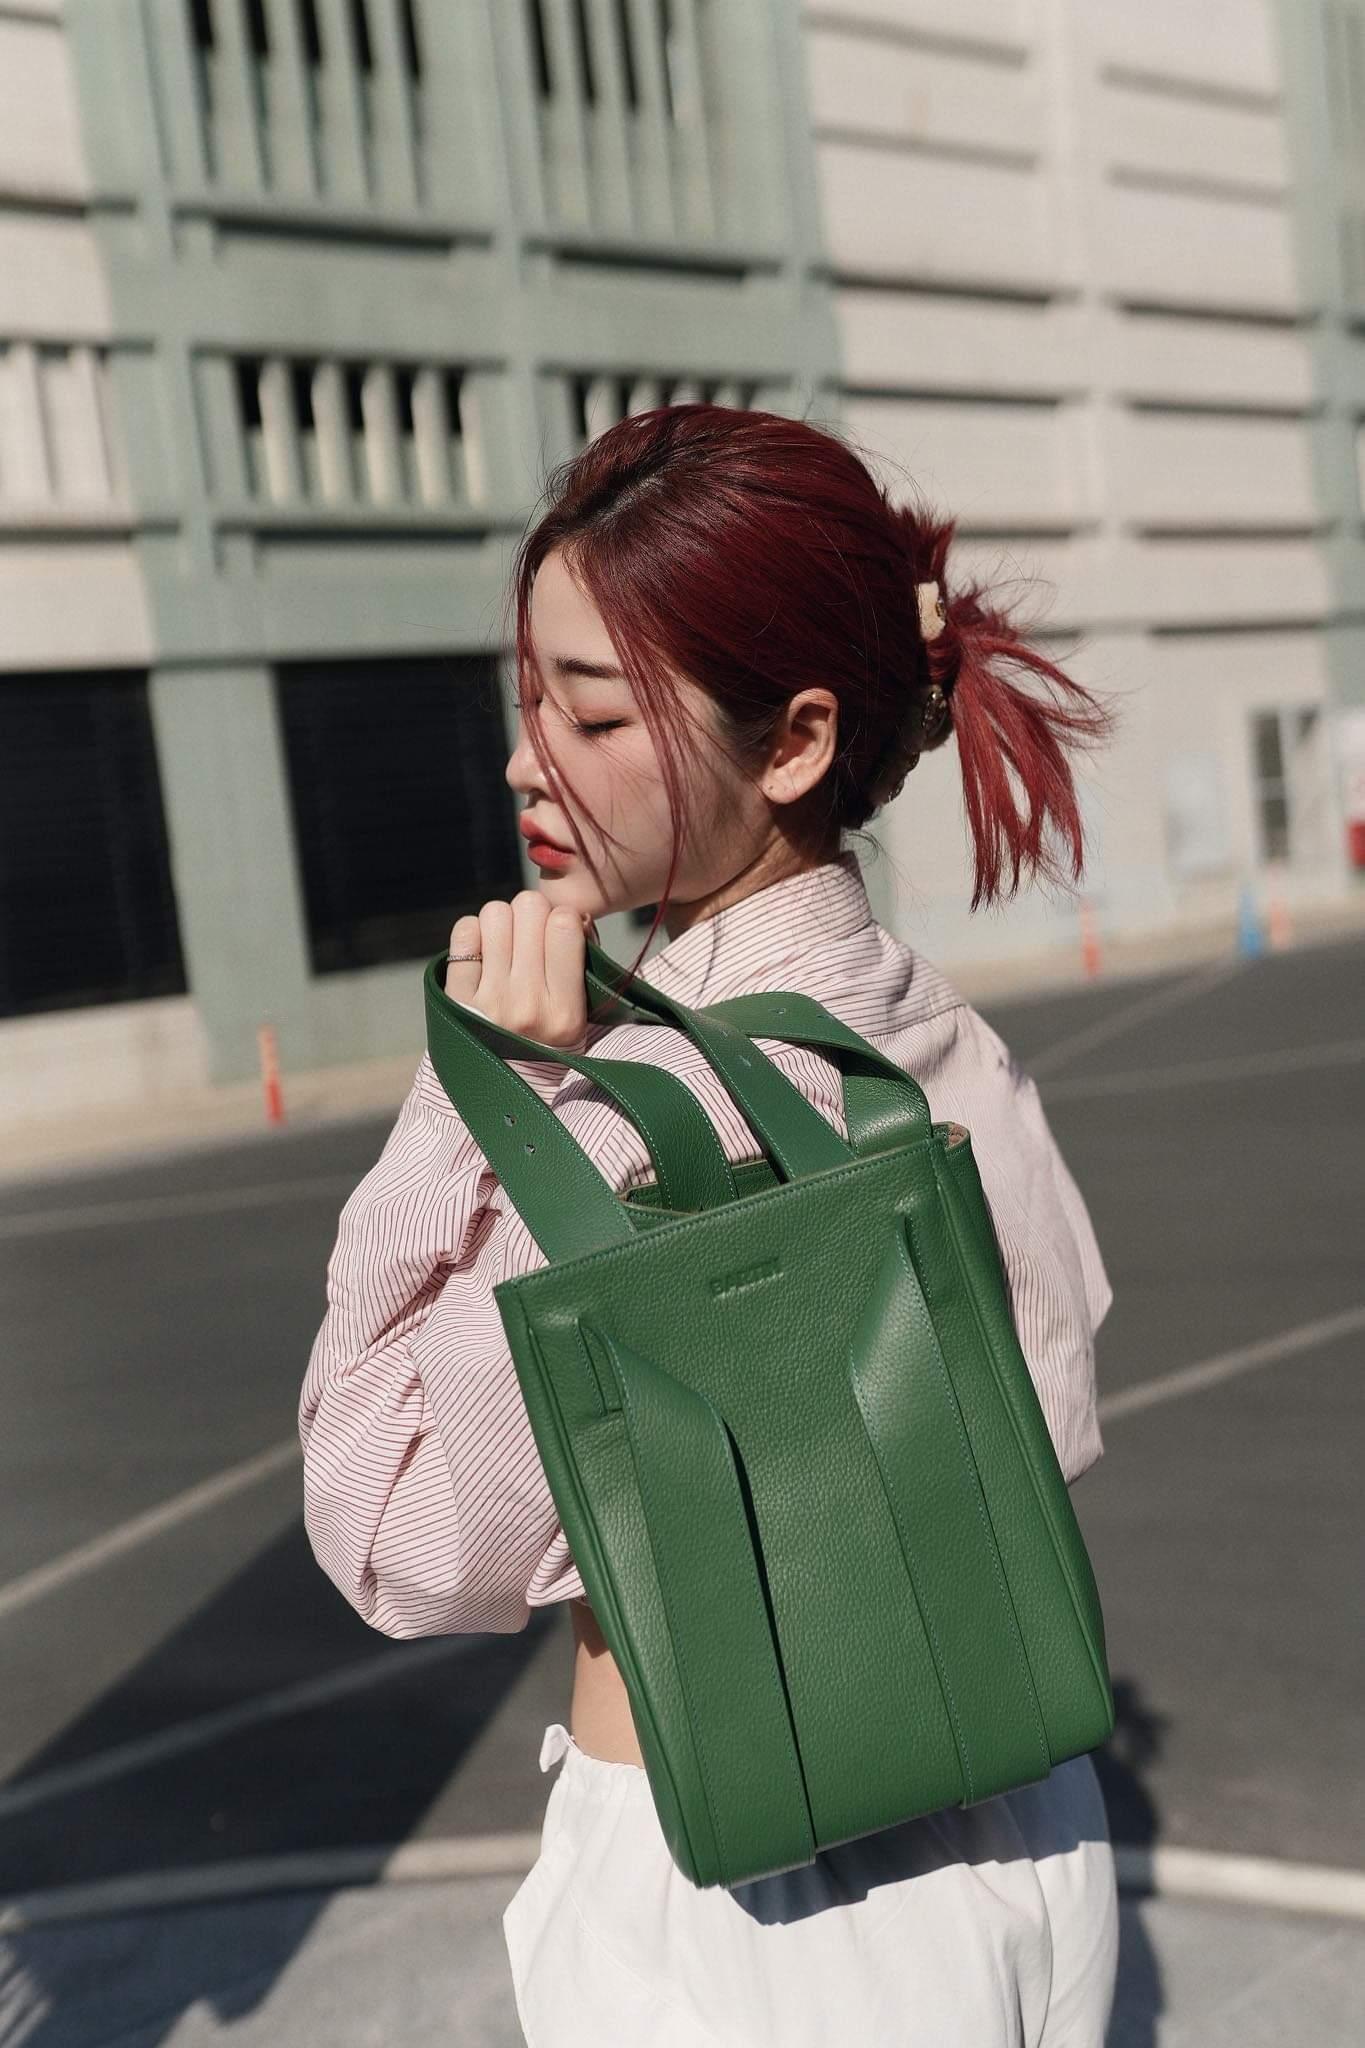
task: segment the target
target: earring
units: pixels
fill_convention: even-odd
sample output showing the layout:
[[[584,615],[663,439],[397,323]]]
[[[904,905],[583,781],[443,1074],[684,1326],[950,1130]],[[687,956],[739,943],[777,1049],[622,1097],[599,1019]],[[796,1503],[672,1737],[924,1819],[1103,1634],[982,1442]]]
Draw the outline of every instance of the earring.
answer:
[[[935,681],[928,691],[922,713],[922,736],[926,741],[936,734],[945,720],[948,709],[947,699],[940,685]]]

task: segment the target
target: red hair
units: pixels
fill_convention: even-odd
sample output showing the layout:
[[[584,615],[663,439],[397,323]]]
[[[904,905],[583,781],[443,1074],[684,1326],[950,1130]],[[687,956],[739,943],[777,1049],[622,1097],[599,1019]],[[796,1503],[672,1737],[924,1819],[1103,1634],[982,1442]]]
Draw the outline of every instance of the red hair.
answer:
[[[1028,642],[1007,611],[977,582],[954,583],[947,562],[956,523],[912,504],[895,505],[839,433],[772,413],[698,402],[656,408],[622,419],[549,475],[546,509],[518,546],[511,585],[521,712],[552,795],[561,787],[546,756],[538,716],[540,678],[530,634],[530,594],[540,563],[556,548],[603,620],[655,745],[674,823],[670,889],[687,828],[683,759],[698,746],[673,677],[684,674],[715,702],[723,735],[741,759],[758,758],[791,695],[816,683],[835,692],[839,705],[838,758],[796,823],[816,848],[827,848],[892,797],[921,755],[955,733],[975,862],[972,908],[1016,892],[1022,875],[1079,881],[1084,863],[1082,822],[1067,750],[1109,738],[1115,714]],[[937,579],[946,613],[943,630],[925,641],[914,584]],[[929,738],[922,723],[925,699],[937,682],[949,709]],[[1050,685],[1049,697],[1021,688],[1011,669]],[[564,806],[581,851],[586,853],[569,805]]]

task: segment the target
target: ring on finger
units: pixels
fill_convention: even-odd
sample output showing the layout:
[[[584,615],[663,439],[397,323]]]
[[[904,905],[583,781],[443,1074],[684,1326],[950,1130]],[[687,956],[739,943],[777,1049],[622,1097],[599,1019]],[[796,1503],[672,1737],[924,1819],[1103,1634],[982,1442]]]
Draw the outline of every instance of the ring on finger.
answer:
[[[467,963],[476,963],[482,961],[482,953],[447,953],[446,962]]]

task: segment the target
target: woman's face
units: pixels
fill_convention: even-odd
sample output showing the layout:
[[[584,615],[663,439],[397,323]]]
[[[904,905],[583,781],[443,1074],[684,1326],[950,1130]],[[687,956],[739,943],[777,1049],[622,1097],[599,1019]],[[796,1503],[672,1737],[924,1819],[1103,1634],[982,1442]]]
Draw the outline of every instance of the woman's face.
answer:
[[[575,584],[558,550],[547,556],[536,573],[531,602],[531,635],[546,693],[540,705],[543,743],[598,872],[596,877],[576,847],[562,806],[553,799],[523,724],[506,770],[507,783],[525,802],[519,823],[546,898],[594,917],[656,903],[663,895],[672,853],[672,820],[656,749],[596,606]],[[670,901],[680,907],[712,895],[758,857],[773,834],[770,808],[750,775],[731,762],[721,745],[685,749],[683,770],[692,824],[682,847]],[[719,737],[714,704],[695,684],[679,679],[684,708],[711,738]],[[608,843],[599,825],[619,843]]]

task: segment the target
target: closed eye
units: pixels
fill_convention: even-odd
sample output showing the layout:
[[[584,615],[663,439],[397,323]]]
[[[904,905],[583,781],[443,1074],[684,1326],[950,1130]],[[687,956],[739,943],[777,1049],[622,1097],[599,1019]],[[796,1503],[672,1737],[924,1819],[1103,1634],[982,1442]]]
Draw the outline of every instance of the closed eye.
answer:
[[[575,721],[576,730],[583,736],[598,736],[623,727],[626,722],[622,717],[602,721],[590,722]]]

